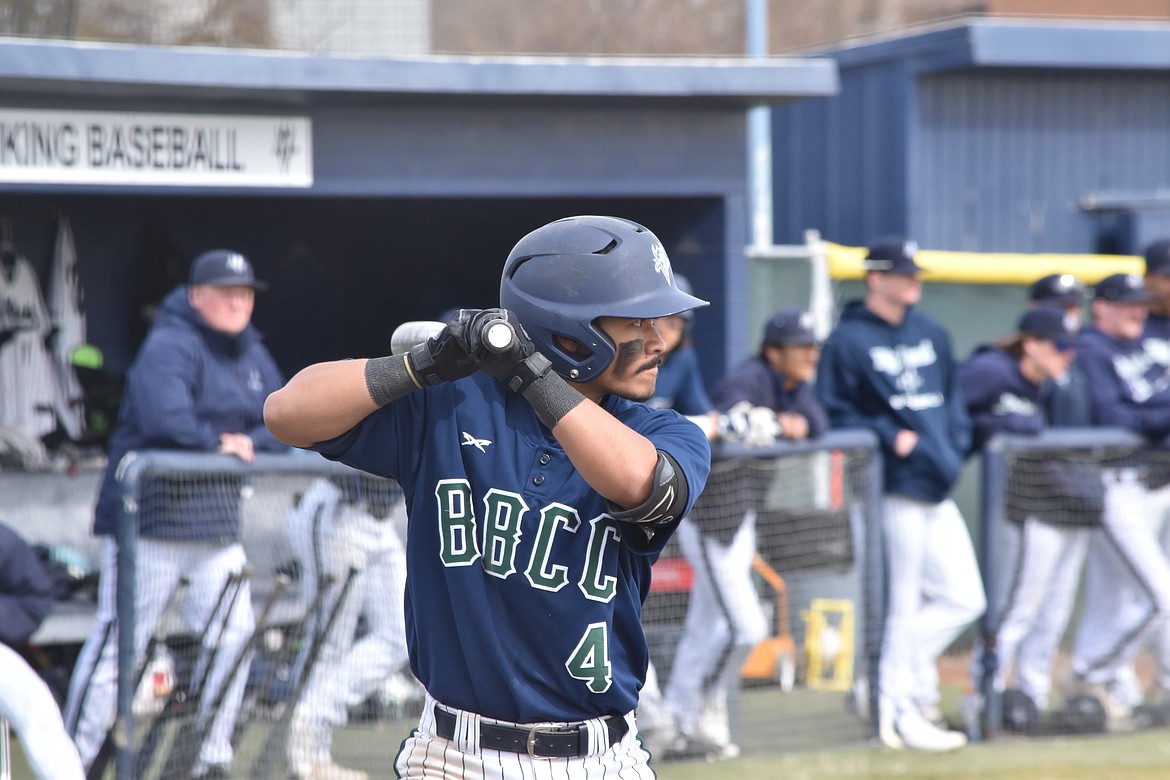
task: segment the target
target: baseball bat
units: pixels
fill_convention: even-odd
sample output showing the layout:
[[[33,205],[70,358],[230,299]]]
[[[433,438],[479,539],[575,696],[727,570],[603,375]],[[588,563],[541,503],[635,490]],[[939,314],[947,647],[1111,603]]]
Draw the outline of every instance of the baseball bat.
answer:
[[[190,742],[199,747],[206,739],[232,684],[243,667],[263,633],[267,629],[273,608],[292,580],[286,575],[281,574],[276,579],[275,586],[266,600],[253,630],[238,656],[234,660],[232,666],[225,679],[216,692],[209,707],[205,708],[203,714],[196,718],[196,728]],[[181,751],[172,750],[165,765],[161,778],[179,777],[179,763],[183,758]]]
[[[330,612],[323,629],[316,632],[308,652],[308,656],[304,667],[289,698],[289,703],[278,722],[272,727],[258,757],[252,766],[250,777],[267,780],[276,768],[281,748],[287,743],[292,719],[298,704],[306,689],[322,647],[330,634],[356,577],[360,573],[357,568],[351,567]]]
[[[151,660],[158,647],[165,639],[166,624],[175,606],[182,598],[190,583],[188,578],[184,576],[180,579],[171,593],[144,652],[142,664],[137,671],[134,687],[135,693],[140,688]],[[108,729],[98,752],[87,773],[87,780],[96,780],[102,776],[114,752],[116,745],[115,733],[116,723]]]
[[[408,321],[401,324],[393,331],[391,338],[391,354],[402,354],[408,352],[412,347],[425,341],[438,333],[446,326],[444,322],[421,320],[419,321]]]
[[[435,335],[444,328],[446,324],[436,321],[409,321],[403,323],[396,328],[391,337],[391,354],[401,354],[407,352],[414,346],[423,342]],[[515,333],[511,324],[503,318],[494,318],[485,323],[481,331],[481,341],[490,350],[498,353],[506,351],[510,348],[515,338]]]

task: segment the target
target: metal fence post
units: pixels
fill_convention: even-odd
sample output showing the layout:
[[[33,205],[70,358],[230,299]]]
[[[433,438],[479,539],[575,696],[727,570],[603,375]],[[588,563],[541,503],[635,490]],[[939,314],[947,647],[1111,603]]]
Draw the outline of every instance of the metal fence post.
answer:
[[[136,629],[137,535],[141,477],[149,461],[135,452],[129,452],[118,466],[118,477],[121,490],[122,510],[115,532],[117,547],[117,573],[116,606],[118,633],[118,662],[117,709],[115,727],[115,777],[119,780],[134,780],[134,740],[135,728],[133,708],[136,657],[135,636]]]

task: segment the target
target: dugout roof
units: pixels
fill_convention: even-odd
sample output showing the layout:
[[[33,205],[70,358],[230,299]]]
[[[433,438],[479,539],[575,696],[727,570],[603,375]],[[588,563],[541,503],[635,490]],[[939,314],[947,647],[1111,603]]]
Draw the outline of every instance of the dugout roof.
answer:
[[[614,213],[640,221],[659,233],[676,265],[715,306],[703,314],[696,341],[713,383],[754,339],[746,324],[748,171],[746,108],[834,93],[838,67],[830,59],[671,59],[431,56],[380,58],[186,47],[172,48],[14,39],[0,41],[0,215],[12,218],[18,242],[41,272],[46,269],[56,213],[72,218],[88,300],[91,338],[115,371],[128,365],[145,329],[139,313],[180,277],[190,257],[212,246],[233,246],[248,255],[273,288],[257,305],[257,318],[286,373],[310,360],[381,350],[396,321],[433,318],[449,307],[491,305],[500,265],[512,243],[539,224],[572,213]],[[268,134],[292,132],[283,140],[256,142],[286,155],[311,150],[311,162],[294,182],[254,177],[241,185],[223,179],[224,169],[240,168],[227,134],[247,129],[177,130],[171,126],[202,116],[269,120]],[[331,280],[344,304],[306,318],[287,314],[317,305],[318,289],[288,269],[303,261]],[[59,163],[88,155],[97,161],[87,180],[58,169],[28,172],[33,146],[18,124],[38,124],[37,154]],[[126,130],[93,130],[104,112],[121,114]],[[20,176],[5,170],[18,157],[26,163]],[[130,167],[134,176],[109,176]],[[297,301],[286,299],[298,281]]]

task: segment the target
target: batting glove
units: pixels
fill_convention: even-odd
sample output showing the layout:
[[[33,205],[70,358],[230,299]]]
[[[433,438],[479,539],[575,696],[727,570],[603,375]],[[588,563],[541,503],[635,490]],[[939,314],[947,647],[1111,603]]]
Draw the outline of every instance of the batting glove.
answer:
[[[466,329],[477,310],[461,309],[438,334],[411,348],[407,357],[411,370],[422,384],[434,385],[470,376],[478,367],[466,348]]]
[[[749,401],[741,401],[719,416],[718,427],[719,438],[740,442],[749,448],[772,445],[780,435],[781,430],[775,411],[766,407],[753,406]]]
[[[472,318],[467,328],[468,350],[477,367],[504,383],[512,392],[521,393],[534,381],[551,371],[551,362],[539,352],[514,313],[506,309],[493,308],[479,311]]]

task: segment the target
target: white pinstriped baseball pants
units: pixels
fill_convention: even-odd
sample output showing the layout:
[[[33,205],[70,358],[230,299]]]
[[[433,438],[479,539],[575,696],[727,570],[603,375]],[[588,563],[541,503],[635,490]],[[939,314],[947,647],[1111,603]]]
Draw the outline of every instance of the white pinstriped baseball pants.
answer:
[[[1005,691],[1009,675],[1014,671],[1016,684],[1041,710],[1047,709],[1052,682],[1053,662],[1072,612],[1092,527],[1046,523],[1029,515],[1022,524],[1003,523],[995,566],[995,596],[999,609],[996,636],[998,664],[994,680],[996,690]],[[982,641],[979,637],[972,658],[972,680],[978,686],[982,676]]]
[[[536,758],[527,754],[489,749],[476,750],[470,746],[459,747],[454,741],[437,736],[434,715],[435,700],[427,694],[419,725],[403,743],[395,762],[395,769],[402,780],[650,780],[657,776],[649,767],[650,754],[642,745],[638,735],[636,720],[632,712],[625,716],[629,728],[625,736],[616,744],[589,756],[572,758]],[[524,724],[555,726],[564,724]],[[485,717],[484,722],[499,723]]]
[[[173,542],[143,538],[138,540],[137,575],[136,649],[141,657],[181,576],[187,574],[190,584],[178,608],[184,623],[197,634],[203,630],[230,573],[241,571],[245,563],[245,552],[239,543],[225,546],[193,542]],[[116,592],[116,544],[112,537],[105,537],[102,546],[97,623],[80,654],[72,677],[65,709],[65,727],[71,732],[86,766],[93,762],[116,712],[117,666]],[[212,701],[254,629],[250,584],[245,581],[221,639],[214,631],[201,638],[207,647],[220,641],[220,648],[204,689],[203,705]],[[225,765],[233,759],[230,740],[248,677],[246,662],[235,677],[200,753],[200,763]]]
[[[1086,599],[1074,646],[1073,669],[1091,683],[1111,683],[1142,648],[1162,630],[1170,616],[1170,562],[1162,549],[1159,538],[1170,487],[1149,492],[1133,469],[1113,469],[1105,471],[1105,507],[1101,528],[1096,530],[1091,542],[1086,568]]]
[[[888,495],[883,498],[883,534],[889,595],[880,662],[880,693],[884,706],[891,707],[893,716],[920,705],[938,704],[937,658],[961,632],[984,612],[986,602],[975,554],[967,526],[953,500],[931,503],[899,495]]]

